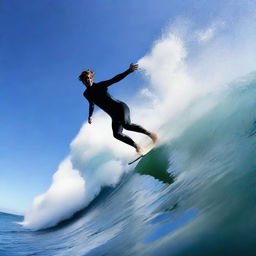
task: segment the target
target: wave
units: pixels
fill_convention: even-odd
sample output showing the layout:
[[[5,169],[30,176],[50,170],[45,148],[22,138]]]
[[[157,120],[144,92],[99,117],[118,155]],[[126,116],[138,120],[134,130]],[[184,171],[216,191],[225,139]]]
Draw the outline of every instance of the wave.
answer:
[[[72,254],[77,255],[155,255],[168,256],[170,252],[174,255],[254,255],[255,233],[256,227],[254,214],[252,210],[255,204],[255,177],[256,163],[255,159],[256,149],[255,123],[256,119],[255,111],[256,103],[254,97],[256,90],[256,73],[252,73],[230,84],[225,92],[215,94],[210,97],[216,104],[197,119],[187,120],[187,115],[179,116],[179,122],[170,122],[166,124],[170,131],[183,127],[177,135],[156,148],[138,163],[134,170],[125,174],[115,187],[104,188],[95,199],[91,201],[87,207],[70,218],[47,230],[36,232],[31,232],[12,226],[14,232],[9,232],[9,227],[2,235],[18,242],[7,248],[9,255],[11,251],[16,252],[22,248],[24,256],[28,254],[27,244],[29,240],[29,253],[42,255]],[[187,110],[193,113],[199,110],[206,98],[202,99],[192,103]]]
[[[218,104],[223,101],[232,90],[244,82],[229,83],[242,75],[254,69],[254,62],[246,60],[247,65],[243,65],[243,53],[248,51],[245,47],[239,54],[241,58],[239,63],[234,63],[234,55],[230,54],[231,49],[221,34],[221,40],[215,30],[215,36],[204,45],[200,40],[193,43],[198,45],[197,55],[190,55],[190,47],[186,39],[186,35],[181,35],[171,26],[165,33],[152,47],[151,52],[138,61],[142,69],[141,73],[147,81],[146,87],[137,93],[136,99],[128,104],[137,109],[133,117],[135,121],[144,125],[150,129],[157,131],[161,138],[161,144],[149,156],[142,160],[135,169],[139,173],[152,175],[163,182],[171,184],[174,178],[168,174],[167,166],[171,160],[164,153],[164,148],[175,142],[179,135],[193,132],[190,138],[204,132],[208,134],[209,130],[198,131],[192,126],[199,120],[211,120],[203,117],[207,116],[213,109],[218,110]],[[101,112],[97,112],[94,119],[95,125],[84,124],[76,137],[72,142],[70,155],[62,162],[53,177],[52,184],[47,192],[35,198],[32,206],[25,216],[22,225],[26,228],[37,230],[52,227],[64,220],[70,218],[78,211],[85,208],[100,192],[102,188],[108,186],[113,187],[117,185],[125,173],[132,171],[134,167],[128,167],[127,163],[131,153],[131,148],[113,139],[109,119]],[[225,65],[230,64],[230,70],[226,75],[223,66],[216,62],[216,55]],[[151,166],[155,162],[162,171],[149,170],[147,166]],[[145,141],[140,135],[129,133],[138,141]],[[155,158],[154,154],[163,156],[162,161]],[[242,45],[244,40],[237,40],[238,47]],[[213,69],[215,74],[220,74],[213,79]],[[198,73],[204,70],[203,76]]]

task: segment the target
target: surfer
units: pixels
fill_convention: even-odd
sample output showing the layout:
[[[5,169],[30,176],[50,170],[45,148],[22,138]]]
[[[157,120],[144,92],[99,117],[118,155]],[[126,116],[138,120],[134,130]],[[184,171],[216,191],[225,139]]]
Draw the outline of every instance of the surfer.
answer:
[[[138,64],[130,64],[129,68],[125,71],[113,77],[112,79],[95,83],[94,80],[95,73],[89,69],[85,70],[80,74],[79,79],[86,87],[86,89],[83,94],[89,103],[89,110],[88,123],[91,124],[92,122],[92,116],[94,109],[94,104],[95,104],[108,114],[112,120],[112,124],[113,136],[117,139],[135,148],[137,153],[142,154],[142,149],[139,144],[135,143],[131,138],[123,133],[123,129],[141,133],[145,134],[151,138],[154,143],[157,141],[157,135],[153,132],[147,130],[137,124],[131,123],[130,116],[130,112],[129,108],[125,103],[115,99],[109,94],[108,90],[108,86],[118,82],[123,79],[129,74],[133,72],[138,69]]]

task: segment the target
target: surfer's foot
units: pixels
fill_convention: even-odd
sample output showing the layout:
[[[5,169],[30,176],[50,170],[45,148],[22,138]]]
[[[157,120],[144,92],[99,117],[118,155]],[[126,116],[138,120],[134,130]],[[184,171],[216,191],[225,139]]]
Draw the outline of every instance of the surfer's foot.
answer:
[[[135,148],[137,153],[141,155],[142,155],[142,147],[135,143],[134,146]]]
[[[152,132],[151,131],[148,135],[152,140],[155,144],[156,143],[158,139],[158,137],[156,133]]]

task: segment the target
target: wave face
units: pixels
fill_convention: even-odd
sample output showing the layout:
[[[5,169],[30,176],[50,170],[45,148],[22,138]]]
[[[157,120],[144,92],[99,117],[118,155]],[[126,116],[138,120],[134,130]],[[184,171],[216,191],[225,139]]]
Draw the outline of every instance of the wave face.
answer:
[[[256,225],[254,212],[256,193],[255,185],[256,157],[256,118],[255,114],[256,104],[255,98],[256,92],[256,74],[253,73],[229,85],[225,91],[197,101],[190,105],[184,115],[180,116],[178,126],[187,122],[187,115],[199,109],[211,99],[215,103],[212,108],[185,127],[175,138],[171,137],[139,162],[134,171],[126,173],[115,187],[103,189],[97,198],[87,207],[69,219],[52,228],[43,231],[31,232],[13,223],[21,219],[1,214],[0,219],[5,225],[0,234],[1,255],[133,255],[255,255]],[[172,131],[174,124],[167,123],[164,129]],[[15,242],[8,246],[10,239]]]

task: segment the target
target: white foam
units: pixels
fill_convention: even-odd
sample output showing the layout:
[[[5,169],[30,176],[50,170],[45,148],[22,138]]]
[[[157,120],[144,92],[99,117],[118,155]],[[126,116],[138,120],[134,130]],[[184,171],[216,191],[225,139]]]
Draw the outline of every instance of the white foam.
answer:
[[[54,175],[52,184],[46,193],[39,196],[35,198],[31,209],[25,216],[24,220],[21,224],[25,227],[31,229],[37,229],[44,228],[56,225],[59,221],[64,219],[69,218],[74,214],[74,209],[81,209],[86,196],[85,193],[85,180],[81,178],[78,171],[72,168],[72,164],[69,158],[66,158],[60,165],[58,170]]]

